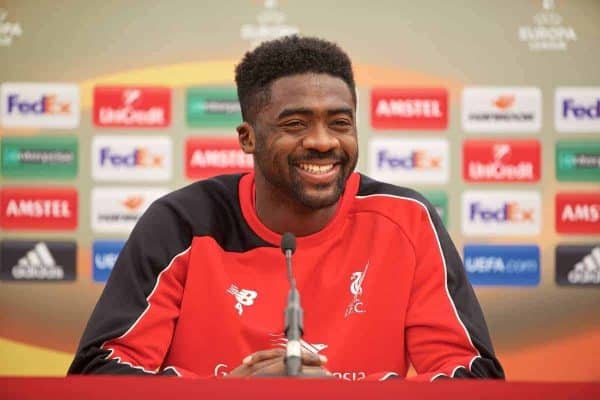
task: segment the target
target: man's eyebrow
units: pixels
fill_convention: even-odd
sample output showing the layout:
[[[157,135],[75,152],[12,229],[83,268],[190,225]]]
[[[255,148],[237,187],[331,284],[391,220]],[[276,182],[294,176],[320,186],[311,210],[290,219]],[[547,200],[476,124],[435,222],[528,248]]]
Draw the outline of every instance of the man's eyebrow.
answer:
[[[331,116],[331,115],[340,114],[345,114],[351,117],[354,117],[354,113],[352,108],[346,107],[342,107],[340,108],[329,110],[328,109],[327,114]]]
[[[300,107],[296,108],[289,108],[282,110],[279,114],[277,118],[280,119],[293,115],[299,114],[309,116],[314,115],[314,111],[308,108]],[[345,114],[351,117],[354,117],[354,113],[351,107],[341,107],[335,109],[327,110],[327,113],[329,116],[339,114]]]
[[[305,115],[309,116],[314,114],[313,110],[306,108],[300,107],[298,108],[288,108],[281,111],[278,116],[277,119],[281,119],[292,115],[299,114]]]

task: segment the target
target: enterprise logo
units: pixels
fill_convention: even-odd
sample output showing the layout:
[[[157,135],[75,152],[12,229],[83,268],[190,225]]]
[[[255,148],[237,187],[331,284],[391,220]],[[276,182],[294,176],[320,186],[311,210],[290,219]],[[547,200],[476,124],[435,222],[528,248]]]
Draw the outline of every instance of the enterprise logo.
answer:
[[[465,266],[470,282],[474,285],[496,285],[519,286],[535,286],[539,284],[540,280],[540,252],[538,246],[524,245],[517,245],[513,246],[503,245],[466,245],[464,248],[464,260]]]
[[[73,137],[45,137],[24,138],[18,137],[4,137],[1,144],[2,152],[2,176],[16,178],[30,178],[37,179],[42,178],[63,179],[74,178],[77,174],[78,162],[77,157],[78,150],[77,139]]]
[[[555,154],[556,152],[556,176],[559,181],[600,181],[600,141],[559,141],[556,145]]]

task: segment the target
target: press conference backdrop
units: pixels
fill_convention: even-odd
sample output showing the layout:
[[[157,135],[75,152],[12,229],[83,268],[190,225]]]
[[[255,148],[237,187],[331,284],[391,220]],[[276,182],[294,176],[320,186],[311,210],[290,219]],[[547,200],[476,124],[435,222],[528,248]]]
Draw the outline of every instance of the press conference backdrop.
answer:
[[[358,88],[359,170],[382,180],[419,189],[436,205],[465,261],[467,271],[484,309],[496,349],[510,380],[599,380],[600,306],[600,59],[600,2],[595,0],[419,1],[201,1],[192,0],[99,2],[3,0],[0,4],[1,151],[0,366],[1,375],[64,375],[85,324],[122,245],[138,217],[154,199],[171,190],[215,174],[249,170],[253,161],[237,149],[234,127],[241,119],[233,82],[233,68],[243,53],[264,39],[290,33],[319,36],[337,42],[352,56]]]

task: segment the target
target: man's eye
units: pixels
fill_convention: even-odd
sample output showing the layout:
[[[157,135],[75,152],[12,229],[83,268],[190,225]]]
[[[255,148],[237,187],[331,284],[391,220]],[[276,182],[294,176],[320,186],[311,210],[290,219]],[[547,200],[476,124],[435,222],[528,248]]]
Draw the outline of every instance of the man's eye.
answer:
[[[350,121],[346,120],[335,120],[334,123],[335,126],[342,127],[349,127],[352,125]]]
[[[290,121],[285,123],[284,126],[287,128],[300,128],[304,126],[304,124],[303,122],[298,120],[293,120],[295,121]]]

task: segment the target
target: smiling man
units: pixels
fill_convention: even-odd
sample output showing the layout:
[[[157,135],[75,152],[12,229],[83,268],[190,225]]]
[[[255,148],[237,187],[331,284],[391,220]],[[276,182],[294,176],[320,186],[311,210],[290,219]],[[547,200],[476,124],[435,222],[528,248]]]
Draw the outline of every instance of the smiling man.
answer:
[[[330,42],[311,38],[288,37],[265,43],[245,55],[235,72],[244,122],[237,128],[242,149],[255,157],[254,173],[217,177],[187,186],[156,201],[137,224],[118,260],[84,334],[70,373],[153,374],[199,377],[240,377],[284,374],[283,313],[288,286],[284,263],[279,246],[284,231],[298,236],[294,267],[304,309],[303,372],[307,375],[329,375],[346,380],[403,378],[412,364],[418,375],[410,379],[429,381],[448,377],[503,378],[503,371],[493,351],[482,312],[467,279],[458,254],[433,207],[415,191],[381,183],[353,171],[357,163],[356,94],[350,60],[340,48]]]

